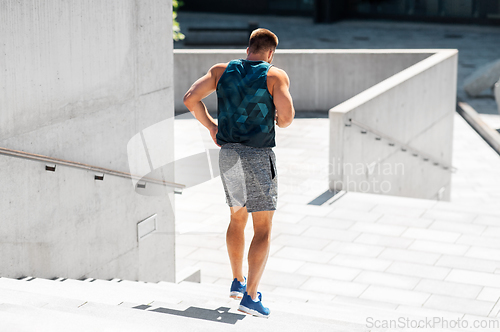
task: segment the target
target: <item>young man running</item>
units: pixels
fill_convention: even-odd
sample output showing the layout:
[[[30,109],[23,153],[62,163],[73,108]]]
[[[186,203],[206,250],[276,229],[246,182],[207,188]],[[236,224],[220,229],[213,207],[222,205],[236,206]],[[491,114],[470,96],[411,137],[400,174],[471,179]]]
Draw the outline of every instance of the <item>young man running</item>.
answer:
[[[289,79],[286,72],[271,65],[278,42],[277,36],[267,29],[257,29],[252,32],[247,50],[247,58],[214,65],[206,74],[195,82],[184,96],[184,104],[209,131],[214,143],[221,147],[219,158],[220,173],[231,215],[230,222],[226,236],[227,247],[234,279],[230,291],[230,296],[241,300],[238,310],[261,317],[268,317],[270,313],[269,309],[263,306],[261,293],[257,291],[269,254],[271,234],[272,218],[277,206],[277,181],[276,158],[272,149],[275,145],[275,124],[282,128],[289,126],[293,120],[295,113],[291,96],[289,92]],[[242,267],[244,252],[244,231],[250,212],[252,215],[254,234],[248,253],[248,280],[244,276]],[[218,98],[218,126],[208,112],[202,100],[215,90]]]

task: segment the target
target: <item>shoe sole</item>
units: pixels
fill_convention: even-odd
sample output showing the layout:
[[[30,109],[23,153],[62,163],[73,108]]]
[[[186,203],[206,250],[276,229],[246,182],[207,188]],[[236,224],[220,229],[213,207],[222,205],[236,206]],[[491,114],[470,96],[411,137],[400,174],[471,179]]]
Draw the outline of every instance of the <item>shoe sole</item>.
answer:
[[[241,300],[243,296],[243,294],[239,292],[233,291],[231,292],[230,293],[230,298],[235,299]]]
[[[268,315],[261,314],[261,313],[255,310],[248,308],[244,306],[240,305],[238,309],[238,311],[248,314],[258,317],[264,318],[268,318],[270,314]]]

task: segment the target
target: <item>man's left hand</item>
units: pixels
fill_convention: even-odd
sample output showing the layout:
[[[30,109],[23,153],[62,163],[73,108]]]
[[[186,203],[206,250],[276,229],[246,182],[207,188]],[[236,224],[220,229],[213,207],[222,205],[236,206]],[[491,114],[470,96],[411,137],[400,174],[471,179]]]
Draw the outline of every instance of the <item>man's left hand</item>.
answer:
[[[219,147],[221,147],[217,142],[216,135],[218,131],[218,127],[219,126],[215,125],[210,129],[210,134],[215,144]]]

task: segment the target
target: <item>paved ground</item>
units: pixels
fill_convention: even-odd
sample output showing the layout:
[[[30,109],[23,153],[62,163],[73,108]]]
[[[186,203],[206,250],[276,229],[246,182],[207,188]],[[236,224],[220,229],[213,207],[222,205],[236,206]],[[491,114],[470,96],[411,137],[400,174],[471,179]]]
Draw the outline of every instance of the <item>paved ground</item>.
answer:
[[[271,254],[261,286],[262,291],[275,295],[291,293],[299,294],[310,301],[321,300],[343,303],[354,303],[430,316],[443,315],[448,318],[457,315],[471,319],[477,316],[500,317],[500,189],[500,158],[457,114],[455,120],[454,158],[453,163],[458,170],[453,176],[452,197],[453,203],[356,193],[348,193],[331,205],[315,206],[306,204],[327,189],[327,169],[317,165],[327,165],[328,118],[296,119],[288,129],[277,128],[277,161],[279,181],[279,205],[274,219]],[[176,195],[177,269],[198,266],[202,272],[202,282],[230,285],[231,273],[225,245],[225,232],[229,218],[229,210],[225,203],[222,185],[219,177],[188,189],[181,195]],[[198,134],[195,120],[176,120],[176,150],[186,154],[193,150]],[[247,249],[252,236],[251,217],[247,229]],[[201,129],[207,147],[211,144],[206,131]]]
[[[311,18],[244,15],[216,14],[181,12],[178,17],[182,30],[187,33],[188,28],[194,26],[241,26],[250,21],[258,21],[261,27],[268,28],[277,34],[280,39],[280,48],[287,49],[324,49],[328,48],[339,49],[382,49],[405,48],[413,49],[432,48],[455,48],[459,50],[458,82],[457,96],[467,102],[480,113],[497,115],[498,117],[483,119],[493,126],[500,122],[497,107],[492,92],[485,92],[481,98],[470,99],[465,93],[462,87],[464,79],[478,68],[490,62],[500,58],[500,27],[399,22],[381,21],[364,21],[348,20],[330,24],[314,24]],[[184,46],[183,42],[176,42],[174,48],[194,48]],[[211,48],[232,48],[226,46]]]

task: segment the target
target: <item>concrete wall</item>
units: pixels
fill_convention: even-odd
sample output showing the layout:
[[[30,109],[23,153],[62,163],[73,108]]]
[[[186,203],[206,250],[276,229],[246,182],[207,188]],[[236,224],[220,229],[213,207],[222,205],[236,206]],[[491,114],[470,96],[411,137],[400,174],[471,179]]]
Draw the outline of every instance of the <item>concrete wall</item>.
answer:
[[[330,167],[329,184],[331,189],[337,190],[358,191],[420,198],[449,200],[450,194],[451,170],[445,170],[442,166],[450,166],[452,159],[452,146],[453,118],[456,106],[456,85],[458,52],[454,50],[441,50],[430,57],[376,85],[330,110]],[[363,128],[368,128],[366,134],[362,133]],[[347,126],[353,121],[359,124]],[[424,155],[430,160],[423,160]],[[406,145],[407,151],[402,150]],[[412,155],[417,151],[417,156]]]
[[[142,157],[127,155],[128,142],[141,131],[163,121],[167,127],[163,147],[165,160],[173,160],[173,121],[164,121],[173,117],[173,73],[171,0],[64,1],[60,0],[4,2],[0,5],[1,38],[0,53],[0,146],[103,167],[130,173],[130,161]],[[2,156],[0,172],[4,184],[1,189],[0,276],[17,277],[21,275],[112,278],[151,280],[175,280],[173,195],[169,189],[164,196],[146,196],[136,193],[131,180],[106,176],[103,181],[95,181],[92,174],[86,171],[58,167],[55,173],[45,171],[42,163]],[[157,230],[141,240],[137,241],[137,222],[157,213]],[[172,173],[165,173],[165,181],[175,181]]]
[[[274,65],[285,70],[289,75],[291,83],[290,91],[294,100],[295,108],[300,111],[326,110],[352,97],[378,83],[428,57],[432,54],[432,50],[277,50],[273,61]],[[206,73],[213,64],[246,57],[245,51],[225,50],[174,50],[174,76],[175,110],[186,110],[182,100],[184,94],[197,79]],[[204,100],[209,110],[215,112],[217,106],[215,92]]]

